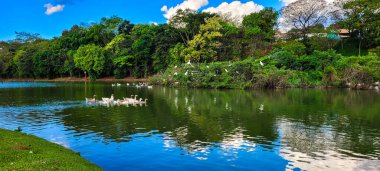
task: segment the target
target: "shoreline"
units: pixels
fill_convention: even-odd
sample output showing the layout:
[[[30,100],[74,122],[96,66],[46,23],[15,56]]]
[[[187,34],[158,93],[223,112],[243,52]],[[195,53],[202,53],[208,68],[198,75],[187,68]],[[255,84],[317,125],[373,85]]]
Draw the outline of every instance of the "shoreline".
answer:
[[[121,79],[117,79],[113,77],[103,77],[105,78],[100,78],[95,80],[94,82],[112,83],[121,82],[128,83],[145,82],[149,82],[154,85],[157,85],[167,87],[182,87],[202,89],[240,89],[238,88],[233,88],[229,87],[229,88],[224,87],[224,88],[218,87],[220,88],[212,87],[201,87],[185,86],[177,84],[172,84],[166,85],[152,81],[150,78],[140,78],[128,77]],[[374,90],[379,91],[379,87],[378,83],[373,84],[375,85],[365,85],[361,84],[357,85],[335,86],[294,86],[286,87],[266,88],[263,89],[291,89],[293,88],[300,89],[341,89],[364,90]],[[92,82],[87,78],[86,80],[84,77],[80,78],[76,77],[59,77],[61,78],[47,79],[19,78],[5,78],[7,79],[0,78],[0,83],[3,82]],[[261,89],[263,88],[259,88],[249,87],[244,90]]]
[[[42,79],[24,78],[5,78],[7,79],[0,78],[0,82],[87,82],[85,81],[90,82],[90,80],[89,79],[74,77],[59,77],[61,78],[47,79]],[[147,82],[148,80],[148,78],[139,78],[127,77],[122,79],[118,79],[111,77],[106,77],[97,79],[96,80],[95,82]]]

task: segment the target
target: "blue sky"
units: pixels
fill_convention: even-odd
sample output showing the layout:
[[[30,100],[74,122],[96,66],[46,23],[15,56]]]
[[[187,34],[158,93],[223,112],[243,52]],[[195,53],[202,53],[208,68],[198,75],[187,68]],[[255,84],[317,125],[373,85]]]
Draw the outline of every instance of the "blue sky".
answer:
[[[185,0],[2,0],[0,3],[0,40],[9,40],[15,37],[14,31],[22,32],[20,31],[39,33],[45,38],[52,38],[60,35],[63,30],[71,28],[74,24],[78,24],[82,22],[97,22],[103,17],[107,17],[115,15],[131,21],[134,23],[151,23],[149,22],[165,23],[167,19],[163,16],[164,12],[160,9],[165,5],[169,8],[180,4]],[[267,7],[272,7],[279,9],[283,3],[279,0],[254,0],[253,3]],[[234,0],[208,0],[208,5],[203,6],[198,10],[202,10],[211,7],[216,7],[225,2],[230,3]],[[62,10],[49,15],[45,14],[47,8],[43,6],[50,3],[53,6],[64,5]],[[242,3],[250,2],[247,0],[241,0]]]

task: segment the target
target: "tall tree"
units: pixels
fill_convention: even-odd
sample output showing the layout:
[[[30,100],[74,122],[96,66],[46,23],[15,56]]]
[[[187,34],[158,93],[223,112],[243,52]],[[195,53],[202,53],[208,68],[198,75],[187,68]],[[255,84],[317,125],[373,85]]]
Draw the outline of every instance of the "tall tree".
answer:
[[[257,56],[261,56],[265,55],[270,48],[270,43],[274,38],[275,32],[274,28],[277,24],[278,13],[272,8],[266,8],[257,13],[252,13],[248,15],[243,18],[243,29],[244,35],[245,51],[245,55],[249,56],[253,55]]]
[[[152,55],[154,51],[154,41],[156,34],[157,30],[157,26],[144,24],[145,25],[138,25],[134,27],[131,33],[131,35],[133,42],[131,47],[132,49],[132,55],[134,59],[134,63],[133,65],[134,69],[133,71],[133,75],[137,77],[147,77],[150,72],[151,72],[152,68],[151,68],[153,61]]]
[[[343,26],[347,28],[352,32],[358,34],[354,34],[359,42],[359,57],[361,54],[361,49],[363,40],[366,44],[366,47],[369,48],[374,47],[379,45],[380,41],[380,0],[353,0],[349,1],[343,5],[344,13],[344,18],[342,22],[341,22]]]
[[[311,26],[313,26],[317,24],[323,24],[327,21],[328,17],[329,11],[327,8],[327,4],[325,0],[298,0],[292,3],[291,3],[283,8],[282,9],[282,13],[284,20],[284,24],[294,28],[300,30],[300,34],[302,35],[303,40],[307,40],[307,34],[311,32],[310,31]]]
[[[188,47],[184,50],[185,56],[185,60],[191,60],[197,62],[208,62],[217,60],[217,51],[218,53],[220,46],[221,48],[221,42],[218,40],[223,36],[221,32],[220,32],[222,28],[221,21],[223,20],[219,17],[215,16],[206,20],[206,23],[200,26],[200,30],[198,34],[194,36],[194,38],[188,42]]]
[[[90,77],[90,79],[94,80],[95,79],[101,74],[104,68],[105,60],[104,54],[102,48],[93,44],[89,44],[91,45],[86,45],[79,47],[77,51],[74,56],[74,60],[77,67],[88,73]]]
[[[187,45],[188,42],[193,39],[194,36],[199,32],[200,28],[201,25],[205,23],[206,19],[216,15],[214,14],[207,13],[201,12],[201,13],[189,9],[183,10],[181,10],[181,9],[177,11],[176,15],[172,17],[169,21],[169,25],[170,25],[175,28],[176,28],[184,44]]]
[[[153,66],[154,72],[158,72],[164,70],[169,65],[173,63],[174,62],[170,56],[170,49],[174,47],[177,43],[181,42],[179,35],[172,26],[164,24],[166,25],[159,25],[157,28],[157,35],[155,36],[154,43],[155,49],[153,55]]]
[[[114,74],[117,78],[121,78],[127,75],[127,71],[129,66],[130,68],[133,64],[133,57],[131,54],[131,47],[133,42],[130,35],[127,35],[122,33],[114,37],[114,39],[110,42],[104,48],[108,60],[112,62],[111,66],[107,68],[112,68],[112,66],[115,66]]]

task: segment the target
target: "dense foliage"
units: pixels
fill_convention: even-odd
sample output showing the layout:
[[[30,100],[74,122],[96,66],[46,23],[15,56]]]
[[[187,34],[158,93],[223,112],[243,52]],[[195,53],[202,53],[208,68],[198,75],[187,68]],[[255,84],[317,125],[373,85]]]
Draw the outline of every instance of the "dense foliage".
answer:
[[[329,6],[321,1],[296,1],[281,10],[284,20],[292,24],[294,28],[288,32],[285,37],[280,37],[277,30],[279,13],[271,8],[264,9],[257,13],[253,13],[244,17],[241,23],[230,21],[225,16],[188,10],[179,10],[176,15],[169,20],[168,24],[154,25],[141,24],[135,25],[119,17],[103,18],[99,23],[90,25],[75,25],[69,30],[64,30],[61,36],[48,40],[43,39],[37,34],[18,32],[15,40],[0,43],[0,77],[5,78],[33,78],[82,77],[86,74],[92,79],[111,76],[122,78],[130,76],[137,77],[147,77],[155,75],[153,80],[157,83],[166,84],[175,84],[199,87],[220,87],[231,88],[343,85],[350,83],[372,83],[380,80],[379,55],[380,37],[379,28],[380,16],[378,0],[340,0],[336,7],[340,9],[333,12],[328,11]],[[340,28],[349,30],[349,37],[343,39],[338,35]],[[315,3],[324,3],[317,7]]]

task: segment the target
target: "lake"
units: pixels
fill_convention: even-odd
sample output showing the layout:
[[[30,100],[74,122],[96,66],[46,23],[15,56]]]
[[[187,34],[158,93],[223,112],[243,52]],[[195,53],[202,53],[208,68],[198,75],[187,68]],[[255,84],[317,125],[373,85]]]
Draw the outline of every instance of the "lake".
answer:
[[[146,88],[137,88],[123,84],[119,87],[112,87],[110,83],[15,83],[0,83],[0,128],[11,129],[22,128],[23,132],[35,135],[78,152],[85,158],[107,170],[282,170],[380,170],[380,93],[376,91],[355,91],[347,89],[334,90],[300,89],[278,90],[224,90],[180,89],[160,87]],[[135,95],[148,100],[147,105],[129,106],[103,106],[86,103],[85,97],[90,98],[95,94],[97,98],[114,96],[118,99]]]

